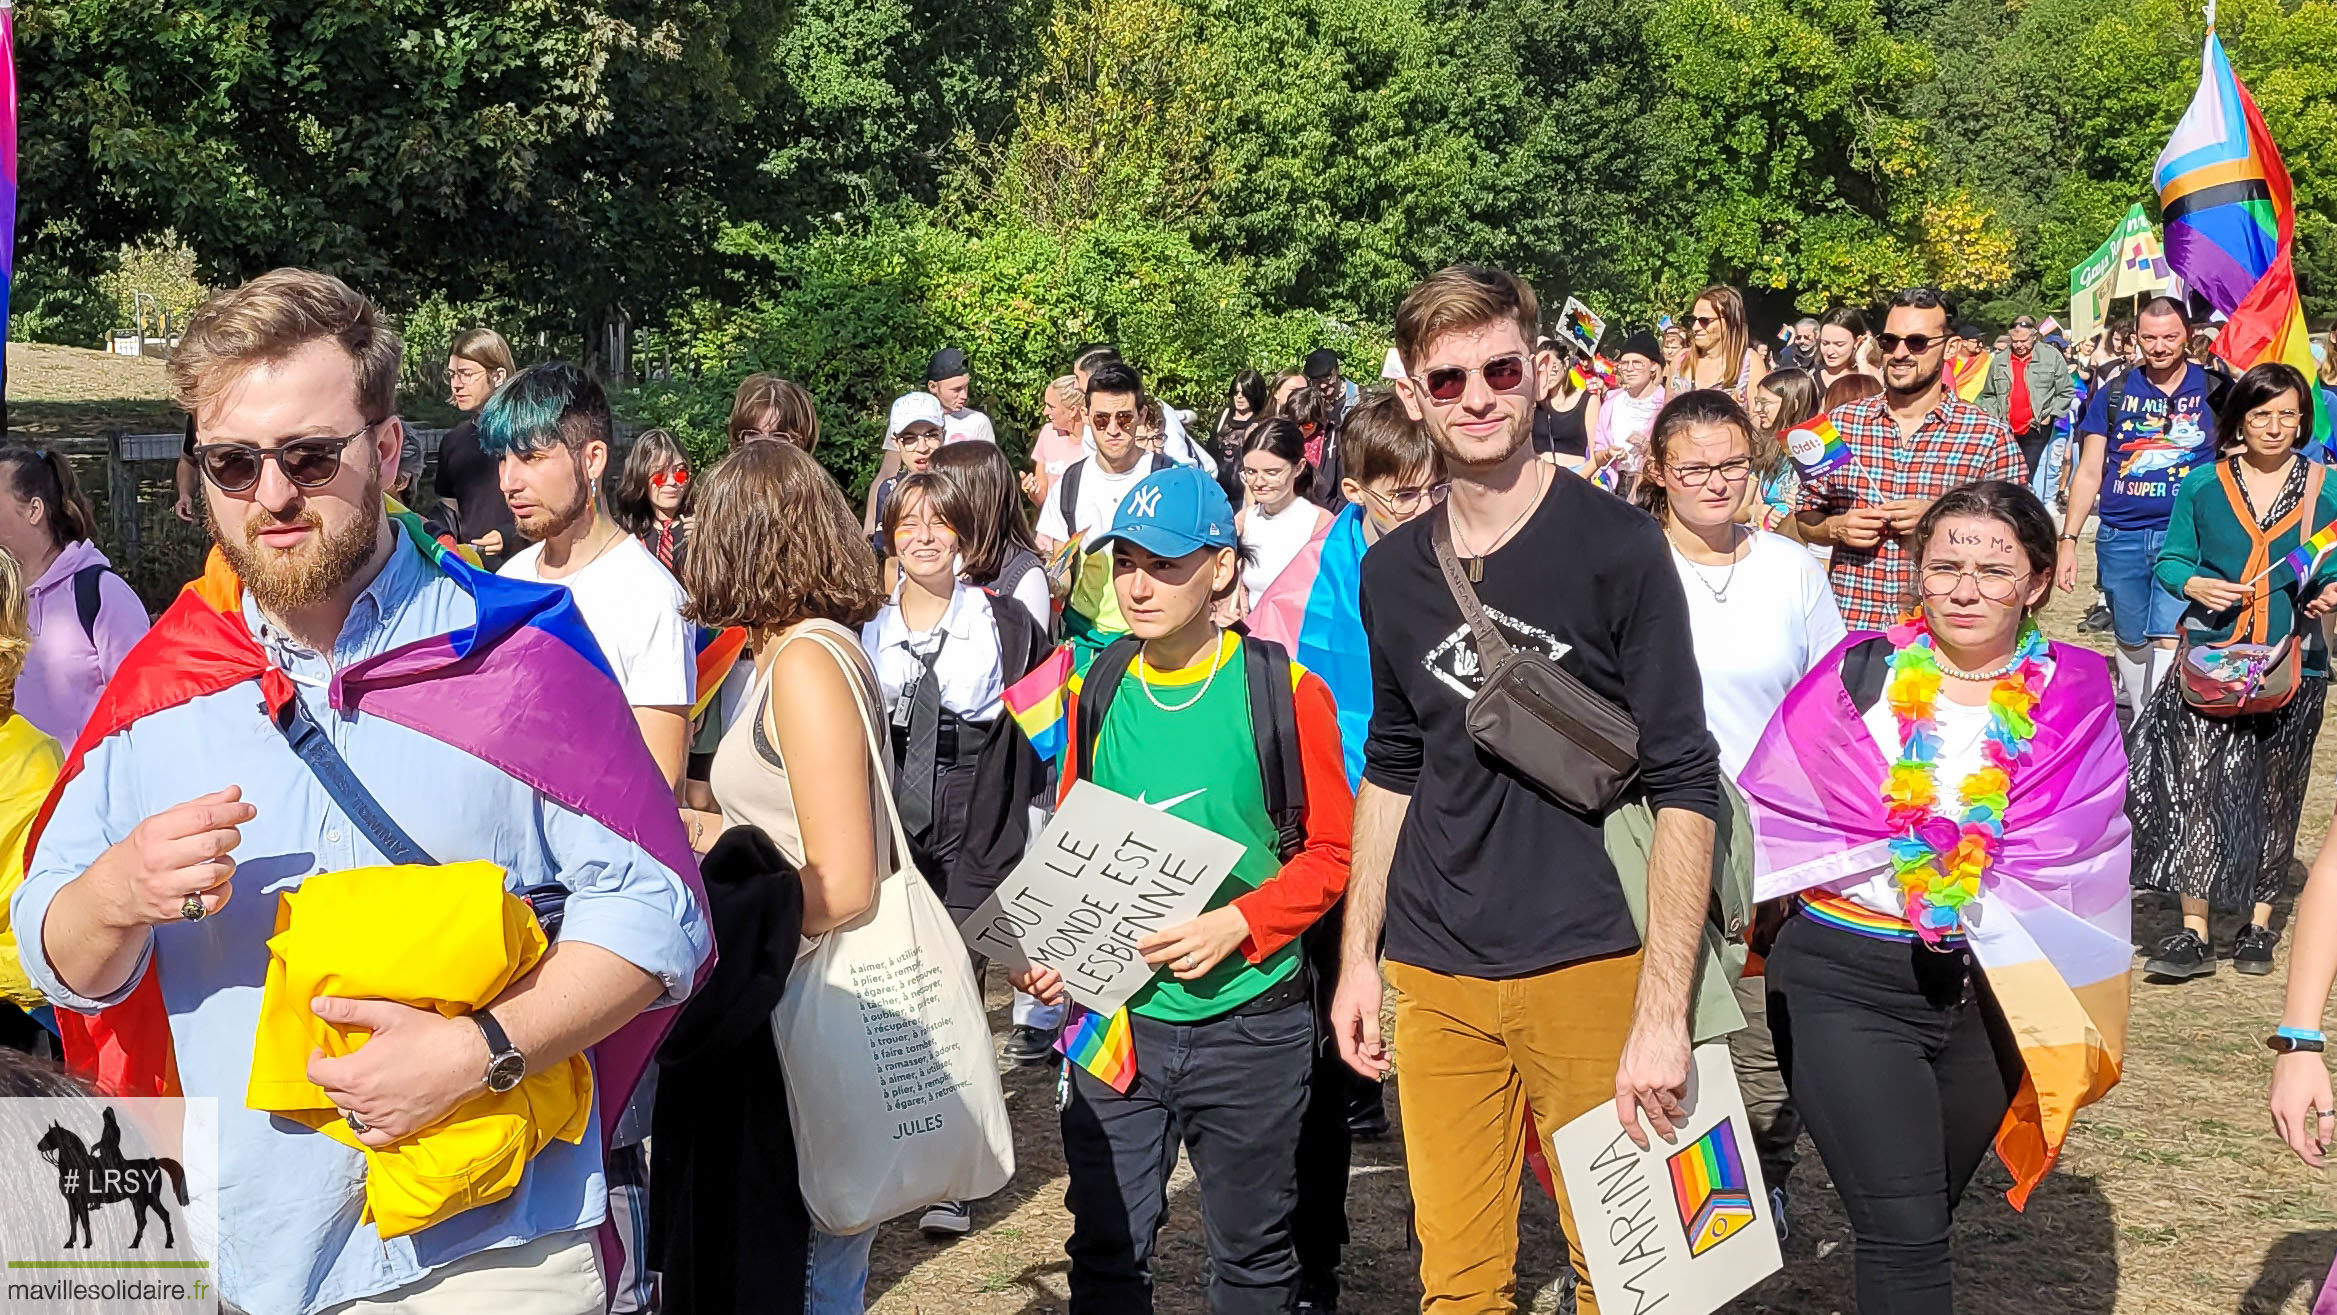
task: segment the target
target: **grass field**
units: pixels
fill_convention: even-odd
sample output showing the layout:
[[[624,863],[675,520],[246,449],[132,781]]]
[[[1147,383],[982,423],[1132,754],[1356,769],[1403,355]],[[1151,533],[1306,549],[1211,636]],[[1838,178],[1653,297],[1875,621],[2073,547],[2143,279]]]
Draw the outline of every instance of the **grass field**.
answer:
[[[2005,1175],[1991,1163],[1966,1200],[1958,1225],[1959,1310],[1986,1315],[2302,1315],[2337,1246],[2337,1188],[2277,1145],[2263,1107],[2271,1060],[2259,1041],[2277,1019],[2283,979],[2224,974],[2175,988],[2137,983],[2123,1085],[2080,1117],[2062,1164],[2021,1215],[2004,1204]],[[1042,1315],[1065,1307],[1063,1168],[1053,1112],[1051,1072],[1019,1069],[1006,1079],[1021,1172],[1001,1195],[976,1206],[976,1232],[952,1244],[927,1244],[907,1221],[888,1226],[878,1243],[870,1309],[878,1315]],[[69,349],[9,345],[11,427],[17,436],[80,442],[114,427],[160,431],[172,425],[156,364]],[[1344,1308],[1362,1315],[1392,1315],[1417,1309],[1418,1289],[1406,1236],[1407,1195],[1401,1151],[1395,1141],[1357,1147]],[[1822,1167],[1806,1145],[1793,1182],[1792,1232],[1785,1269],[1733,1307],[1746,1315],[1827,1315],[1852,1309],[1847,1228]],[[1170,1315],[1205,1312],[1207,1265],[1191,1178],[1181,1171],[1160,1249],[1158,1309]],[[1520,1308],[1554,1310],[1563,1252],[1550,1206],[1530,1185],[1521,1227]],[[2298,851],[2309,860],[2337,804],[2337,745],[2323,739]],[[2137,905],[2136,937],[2147,942],[2168,928],[2173,914],[2152,897]],[[2100,641],[2074,634],[2077,601],[2057,598],[2045,619],[2057,638]]]

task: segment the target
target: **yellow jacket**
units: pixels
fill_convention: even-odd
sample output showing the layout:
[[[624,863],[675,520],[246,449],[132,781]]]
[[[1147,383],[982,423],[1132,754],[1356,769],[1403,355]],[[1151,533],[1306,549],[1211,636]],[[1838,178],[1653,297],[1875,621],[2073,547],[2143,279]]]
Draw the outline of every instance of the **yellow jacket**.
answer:
[[[528,1076],[509,1093],[484,1089],[424,1131],[382,1150],[364,1147],[325,1093],[305,1076],[312,1049],[337,1057],[354,1052],[371,1034],[318,1020],[309,1004],[317,996],[383,999],[455,1017],[488,1005],[543,957],[548,945],[527,902],[505,890],[503,868],[481,861],[447,865],[370,868],[313,875],[281,898],[270,950],[246,1105],[301,1122],[365,1153],[367,1217],[385,1238],[412,1233],[464,1210],[501,1199],[516,1188],[527,1161],[553,1138],[580,1143],[592,1112],[592,1072],[582,1054]]]
[[[0,995],[27,1011],[46,1005],[46,999],[33,987],[21,964],[18,937],[9,922],[8,901],[26,876],[26,843],[31,825],[62,768],[63,754],[58,743],[19,714],[11,714],[0,725]]]

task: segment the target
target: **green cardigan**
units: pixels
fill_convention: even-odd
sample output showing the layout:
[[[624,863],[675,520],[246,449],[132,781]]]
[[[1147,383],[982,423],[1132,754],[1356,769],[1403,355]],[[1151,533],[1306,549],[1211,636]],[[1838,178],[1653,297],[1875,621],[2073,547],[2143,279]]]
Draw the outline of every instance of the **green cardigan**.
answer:
[[[2241,519],[2245,510],[2234,507],[2218,476],[2218,463],[2196,467],[2186,478],[2176,499],[2165,540],[2156,561],[2156,577],[2167,589],[2181,596],[2184,586],[2197,576],[2243,584],[2252,543]],[[2276,570],[2270,579],[2268,638],[2275,641],[2288,637],[2296,621],[2296,609],[2307,588],[2326,584],[2337,565],[2335,553],[2313,572],[2312,582],[2298,581],[2287,570]],[[2307,525],[2316,530],[2337,523],[2337,477],[2326,477],[2315,510],[2302,522],[2274,539],[2271,550],[2272,562],[2301,545]],[[2210,612],[2193,600],[2184,616],[2185,629],[2202,642],[2231,640],[2240,610]],[[2319,660],[2318,645],[2307,644],[2309,673],[2324,674],[2325,663]]]

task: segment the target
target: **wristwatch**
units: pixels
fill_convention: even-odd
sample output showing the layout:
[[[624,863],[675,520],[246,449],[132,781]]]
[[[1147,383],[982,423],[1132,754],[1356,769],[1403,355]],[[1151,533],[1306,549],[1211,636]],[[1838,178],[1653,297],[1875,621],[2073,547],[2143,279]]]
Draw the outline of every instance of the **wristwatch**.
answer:
[[[490,1059],[483,1077],[484,1085],[492,1092],[505,1093],[516,1087],[526,1074],[525,1056],[513,1045],[502,1027],[489,1011],[479,1010],[470,1015],[471,1020],[478,1026],[489,1047]]]
[[[2270,1050],[2283,1054],[2296,1052],[2319,1053],[2325,1051],[2325,1038],[2322,1032],[2283,1026],[2264,1042]]]

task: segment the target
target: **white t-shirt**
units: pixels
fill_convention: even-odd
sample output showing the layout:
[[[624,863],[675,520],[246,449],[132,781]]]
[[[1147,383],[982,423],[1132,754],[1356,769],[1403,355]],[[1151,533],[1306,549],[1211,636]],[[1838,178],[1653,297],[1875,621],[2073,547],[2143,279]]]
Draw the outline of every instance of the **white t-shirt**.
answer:
[[[1262,506],[1254,504],[1243,514],[1242,540],[1255,552],[1255,561],[1242,570],[1242,583],[1253,606],[1304,549],[1328,513],[1305,497],[1297,497],[1278,515],[1269,515]]]
[[[1059,544],[1068,541],[1076,531],[1091,537],[1107,531],[1125,495],[1151,473],[1152,463],[1148,455],[1140,453],[1129,471],[1117,475],[1106,470],[1092,457],[1073,464],[1055,484],[1034,528],[1038,537]],[[1067,516],[1062,497],[1072,469],[1079,469],[1078,506]]]
[[[1952,819],[1961,812],[1959,794],[1965,780],[1984,764],[1984,747],[1989,714],[1987,705],[1969,706],[1952,702],[1943,694],[1936,701],[1934,717],[1942,741],[1935,765],[1938,806],[1942,814]],[[1894,917],[1905,917],[1905,905],[1887,859],[1876,872],[1855,886],[1837,887],[1837,891],[1862,907]],[[1865,712],[1863,720],[1887,767],[1898,760],[1902,749],[1897,719],[1884,696]]]
[[[979,440],[996,443],[992,422],[983,412],[970,408],[954,413],[945,413],[944,445],[965,441]]]
[[[1845,637],[1845,625],[1823,568],[1800,544],[1770,532],[1753,531],[1751,549],[1732,567],[1691,563],[1674,546],[1671,555],[1687,598],[1708,723],[1718,745],[1721,766],[1732,779],[1741,772],[1778,707],[1811,667]]]
[[[680,614],[687,598],[677,581],[637,538],[626,534],[583,569],[556,580],[546,580],[537,572],[543,545],[534,543],[513,557],[498,572],[505,577],[568,586],[585,622],[613,669],[627,702],[634,707],[690,707],[694,700],[695,652],[691,625]]]

